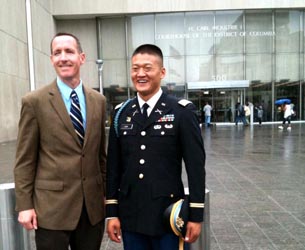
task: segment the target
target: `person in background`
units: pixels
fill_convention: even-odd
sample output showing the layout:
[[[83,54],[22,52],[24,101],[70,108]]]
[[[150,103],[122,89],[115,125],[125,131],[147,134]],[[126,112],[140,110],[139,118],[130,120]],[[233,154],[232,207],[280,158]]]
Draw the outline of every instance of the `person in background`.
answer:
[[[281,109],[282,107],[283,115],[283,120],[282,125],[278,127],[281,130],[283,130],[285,126],[286,120],[288,124],[287,130],[290,131],[291,129],[291,119],[293,112],[293,111],[290,104],[286,102],[282,105]]]
[[[101,244],[104,228],[104,188],[106,173],[105,131],[105,114],[106,104],[105,97],[96,91],[85,86],[80,77],[80,67],[85,63],[85,56],[78,38],[70,33],[57,33],[51,41],[51,62],[57,74],[57,79],[50,84],[28,94],[22,98],[22,104],[17,143],[16,159],[14,171],[16,198],[16,209],[19,213],[18,220],[26,230],[35,229],[36,250],[99,250]]]
[[[211,104],[210,106],[208,102],[206,102],[205,107],[204,105],[203,110],[205,118],[205,126],[208,127],[210,126],[211,120],[211,113],[212,109]]]
[[[262,105],[260,105],[257,107],[254,108],[257,110],[257,118],[260,126],[261,126],[263,118],[263,113],[264,113]]]
[[[245,114],[246,124],[249,125],[250,123],[251,110],[250,109],[248,101],[244,107]]]
[[[237,102],[235,106],[235,123],[237,126],[239,122],[242,122],[244,126],[245,125],[246,125],[245,112],[243,105],[239,102]]]
[[[196,107],[189,101],[184,99],[180,100],[173,96],[163,93],[161,87],[161,81],[165,76],[166,71],[163,65],[163,53],[157,46],[150,44],[145,44],[138,47],[133,53],[131,61],[131,78],[137,93],[136,97],[116,107],[113,124],[110,129],[107,163],[106,211],[107,217],[107,232],[112,241],[119,242],[123,239],[124,250],[161,250],[178,249],[179,237],[172,232],[166,230],[163,219],[163,214],[168,206],[184,197],[184,189],[182,181],[182,158],[184,161],[189,183],[189,220],[186,226],[187,230],[184,240],[187,243],[192,243],[200,236],[203,218],[205,187],[205,153],[201,131],[196,113]]]

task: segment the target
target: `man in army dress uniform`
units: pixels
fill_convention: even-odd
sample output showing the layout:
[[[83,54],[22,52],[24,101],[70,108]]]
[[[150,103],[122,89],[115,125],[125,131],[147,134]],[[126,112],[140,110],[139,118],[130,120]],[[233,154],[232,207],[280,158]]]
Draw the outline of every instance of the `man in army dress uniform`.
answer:
[[[182,172],[182,158],[185,163],[189,186],[189,220],[186,227],[187,231],[184,240],[186,244],[194,242],[199,236],[203,219],[205,184],[205,152],[201,132],[195,111],[195,106],[187,100],[180,100],[161,91],[161,81],[165,76],[162,51],[155,45],[146,44],[138,47],[132,55],[131,77],[138,94],[135,98],[116,107],[114,118],[110,131],[109,140],[107,166],[107,173],[106,216],[108,217],[107,230],[110,239],[116,242],[121,242],[122,235],[125,250],[165,250],[178,249],[179,239],[175,234],[165,230],[163,218],[163,213],[169,205],[184,197],[184,189],[181,176]]]

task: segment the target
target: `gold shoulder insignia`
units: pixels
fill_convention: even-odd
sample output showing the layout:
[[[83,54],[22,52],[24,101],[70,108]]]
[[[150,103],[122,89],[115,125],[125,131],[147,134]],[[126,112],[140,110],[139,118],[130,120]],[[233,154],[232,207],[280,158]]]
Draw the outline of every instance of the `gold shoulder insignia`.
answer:
[[[182,106],[184,106],[184,107],[193,102],[190,101],[185,99],[181,99],[178,103]]]
[[[123,104],[124,102],[121,103],[115,106],[115,110],[119,109]]]

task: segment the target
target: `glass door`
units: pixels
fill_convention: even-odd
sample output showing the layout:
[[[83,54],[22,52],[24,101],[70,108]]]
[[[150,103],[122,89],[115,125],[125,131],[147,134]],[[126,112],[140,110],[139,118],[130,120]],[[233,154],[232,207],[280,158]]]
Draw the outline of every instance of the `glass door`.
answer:
[[[245,89],[231,89],[225,88],[223,89],[210,89],[198,90],[195,92],[188,92],[188,99],[194,103],[198,109],[197,114],[201,122],[203,122],[204,113],[202,112],[204,105],[208,102],[213,108],[212,112],[211,123],[220,122],[234,122],[235,118],[235,107],[237,102],[244,104],[245,102]]]

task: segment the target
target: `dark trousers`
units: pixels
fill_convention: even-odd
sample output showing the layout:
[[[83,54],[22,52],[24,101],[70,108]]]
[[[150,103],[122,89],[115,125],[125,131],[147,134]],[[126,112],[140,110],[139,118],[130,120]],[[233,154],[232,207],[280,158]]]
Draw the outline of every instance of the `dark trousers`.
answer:
[[[287,121],[290,126],[291,120],[291,116],[289,116],[286,118],[283,117],[283,126],[286,122]]]
[[[153,237],[137,233],[135,233],[123,231],[122,234],[123,240],[124,250],[178,250],[179,248],[179,237],[173,234],[168,234],[158,237]],[[189,245],[188,243],[184,243],[184,250],[188,250],[189,249]]]
[[[69,245],[71,250],[99,250],[100,248],[104,231],[104,220],[96,225],[92,226],[90,223],[87,212],[85,206],[83,206],[82,213],[78,224],[75,230],[71,231],[59,230],[50,230],[39,227],[35,232],[35,237],[37,250],[68,250]]]

